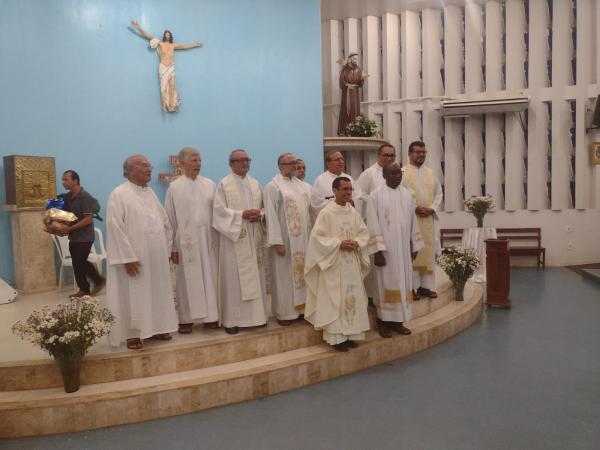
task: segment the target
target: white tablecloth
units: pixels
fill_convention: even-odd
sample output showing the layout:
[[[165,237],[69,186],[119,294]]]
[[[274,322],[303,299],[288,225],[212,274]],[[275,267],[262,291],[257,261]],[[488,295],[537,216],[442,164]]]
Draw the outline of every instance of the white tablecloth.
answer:
[[[481,228],[475,227],[464,229],[462,239],[462,247],[473,249],[478,257],[480,258],[481,264],[479,268],[473,276],[473,281],[482,283],[486,283],[486,258],[485,239],[497,239],[496,228],[486,227]]]

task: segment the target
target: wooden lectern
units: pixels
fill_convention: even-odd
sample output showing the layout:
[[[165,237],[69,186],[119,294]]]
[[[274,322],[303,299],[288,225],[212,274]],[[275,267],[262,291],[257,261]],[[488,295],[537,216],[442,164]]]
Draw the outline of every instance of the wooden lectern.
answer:
[[[485,239],[486,249],[487,300],[486,305],[492,307],[503,309],[511,309],[511,304],[508,295],[510,288],[510,271],[508,243],[508,239]]]

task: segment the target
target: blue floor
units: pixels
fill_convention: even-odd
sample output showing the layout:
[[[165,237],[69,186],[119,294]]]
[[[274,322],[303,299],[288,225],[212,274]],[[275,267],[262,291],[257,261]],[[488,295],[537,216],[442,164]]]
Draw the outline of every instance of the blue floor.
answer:
[[[305,449],[592,449],[600,448],[600,285],[568,269],[514,269],[512,273],[511,298],[514,307],[511,311],[488,310],[480,321],[463,333],[436,347],[404,359],[355,374],[264,399],[161,420],[94,431],[0,442],[0,448],[17,449]]]

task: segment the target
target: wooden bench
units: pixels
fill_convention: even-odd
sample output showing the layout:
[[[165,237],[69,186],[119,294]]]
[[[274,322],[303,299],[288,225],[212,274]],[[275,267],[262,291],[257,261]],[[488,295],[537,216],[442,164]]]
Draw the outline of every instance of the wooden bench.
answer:
[[[496,228],[498,239],[507,239],[510,241],[509,246],[509,254],[512,256],[537,256],[537,266],[545,270],[545,253],[546,249],[541,245],[541,228]],[[440,229],[440,242],[442,249],[454,245],[460,245],[462,239],[463,229]],[[517,242],[526,245],[515,245]]]

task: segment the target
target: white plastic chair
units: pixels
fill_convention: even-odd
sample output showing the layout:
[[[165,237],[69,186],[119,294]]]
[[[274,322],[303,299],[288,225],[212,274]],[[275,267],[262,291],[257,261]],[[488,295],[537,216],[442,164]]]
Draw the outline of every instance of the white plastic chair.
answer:
[[[67,236],[62,236],[52,235],[56,250],[61,260],[61,265],[59,275],[59,289],[61,291],[64,277],[64,267],[72,267],[72,259],[69,250],[69,241]],[[99,273],[102,274],[103,261],[107,258],[102,231],[98,227],[94,227],[96,238],[87,260],[96,265]],[[77,285],[74,279],[74,290],[77,291]]]
[[[107,256],[102,232],[99,228],[95,227],[96,238],[92,247],[88,260],[96,265],[98,271],[102,276],[103,272],[103,261],[106,260]]]
[[[63,281],[64,275],[64,267],[72,267],[72,259],[69,250],[69,242],[67,236],[62,236],[52,235],[53,241],[57,252],[61,261],[59,276],[59,282],[58,284],[59,292],[62,288]],[[74,279],[74,287],[77,291],[77,285]]]

